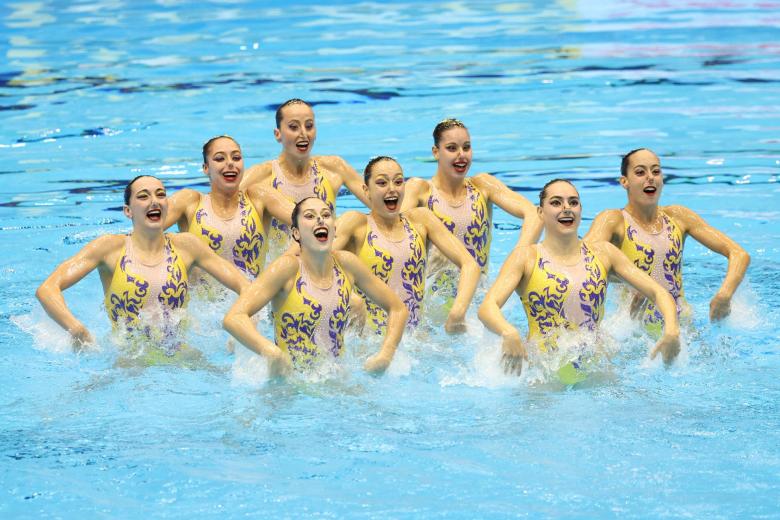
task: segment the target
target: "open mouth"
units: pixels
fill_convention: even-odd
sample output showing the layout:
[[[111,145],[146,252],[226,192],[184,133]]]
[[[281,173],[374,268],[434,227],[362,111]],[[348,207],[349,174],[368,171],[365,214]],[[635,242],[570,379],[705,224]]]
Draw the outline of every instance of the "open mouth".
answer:
[[[223,178],[228,181],[231,182],[235,181],[238,177],[238,173],[236,172],[224,172],[223,174]]]
[[[300,141],[296,143],[296,147],[299,151],[304,152],[308,150],[310,145],[310,141]]]
[[[395,211],[398,207],[399,198],[397,195],[393,195],[388,197],[384,199],[384,203],[387,209],[391,211]]]
[[[146,213],[146,217],[150,220],[154,222],[159,222],[161,219],[162,214],[161,209],[152,209]]]
[[[563,225],[567,227],[573,226],[575,221],[574,217],[568,216],[563,216],[559,218],[558,217],[558,222]]]
[[[314,229],[314,235],[317,240],[321,242],[327,242],[329,234],[329,231],[327,227],[322,226]]]
[[[467,171],[468,167],[468,162],[466,161],[458,161],[454,163],[453,162],[453,167],[456,172],[460,173],[464,173]]]
[[[651,195],[656,193],[657,192],[657,188],[654,186],[646,186],[643,190],[644,193],[649,194]]]

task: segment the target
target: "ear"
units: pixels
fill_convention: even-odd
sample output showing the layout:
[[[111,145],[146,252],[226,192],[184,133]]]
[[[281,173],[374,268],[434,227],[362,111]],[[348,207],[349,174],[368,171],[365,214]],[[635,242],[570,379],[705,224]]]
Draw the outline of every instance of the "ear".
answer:
[[[206,163],[203,163],[202,168],[204,174],[208,176],[208,167]]]
[[[281,142],[281,132],[279,128],[274,128],[273,132],[275,140],[278,142]]]
[[[628,189],[628,185],[627,176],[620,175],[622,176],[619,178],[619,182],[623,188],[627,190]]]
[[[432,148],[432,153],[434,158],[438,161],[439,157],[439,152],[438,147],[434,145]]]
[[[541,219],[542,213],[542,208],[541,206],[536,206],[537,214]]]
[[[367,185],[367,184],[364,183],[362,186],[363,191],[366,197],[367,199],[369,195],[369,189]]]
[[[123,212],[126,217],[131,220],[132,220],[132,212],[129,206],[128,205],[124,205],[123,208]]]
[[[291,235],[293,239],[294,240],[299,243],[300,243],[300,232],[298,228],[292,228],[291,231]]]

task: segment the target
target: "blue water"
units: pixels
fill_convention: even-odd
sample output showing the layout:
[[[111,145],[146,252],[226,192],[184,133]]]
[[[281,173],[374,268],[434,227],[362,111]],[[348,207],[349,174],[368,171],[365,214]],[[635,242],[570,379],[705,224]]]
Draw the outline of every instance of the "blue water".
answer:
[[[3,245],[0,257],[0,516],[13,517],[368,517],[372,518],[599,517],[780,518],[780,329],[777,324],[780,199],[780,3],[771,1],[578,1],[283,4],[220,2],[139,1],[19,2],[0,5],[0,231]],[[646,361],[648,342],[633,335],[611,292],[606,328],[619,348],[606,369],[586,384],[566,389],[531,371],[521,380],[504,377],[497,368],[499,343],[469,313],[469,334],[454,340],[439,332],[405,341],[388,375],[373,379],[359,369],[371,346],[353,338],[341,375],[267,383],[262,364],[244,352],[229,356],[217,323],[224,309],[193,301],[190,310],[203,321],[191,340],[217,368],[207,372],[160,366],[138,371],[118,368],[96,274],[65,292],[72,309],[101,339],[99,352],[76,354],[34,301],[33,290],[56,265],[98,235],[130,228],[120,212],[122,187],[139,172],[160,175],[171,189],[206,186],[200,167],[200,145],[210,136],[229,132],[243,145],[249,165],[277,156],[272,108],[292,96],[314,103],[319,131],[314,153],[342,155],[359,170],[372,155],[394,154],[409,175],[432,176],[431,129],[442,117],[461,117],[469,127],[475,151],[472,173],[486,170],[531,199],[546,181],[559,176],[575,180],[584,201],[583,233],[597,212],[624,204],[625,196],[617,181],[620,154],[641,145],[661,155],[667,183],[662,202],[686,204],[743,245],[754,259],[726,322],[713,327],[706,319],[709,300],[721,282],[726,261],[689,239],[684,264],[686,293],[696,315],[681,358],[670,370]],[[490,274],[494,276],[517,236],[517,221],[497,210]],[[522,325],[520,306],[513,299],[506,312]],[[339,210],[360,206],[351,195],[339,198]]]

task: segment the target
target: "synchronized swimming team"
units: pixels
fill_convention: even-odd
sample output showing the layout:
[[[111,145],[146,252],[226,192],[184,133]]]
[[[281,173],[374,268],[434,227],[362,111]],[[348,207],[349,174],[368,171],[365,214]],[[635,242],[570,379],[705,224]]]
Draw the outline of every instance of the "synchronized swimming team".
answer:
[[[146,175],[130,180],[124,192],[124,214],[133,222],[130,235],[101,235],[59,266],[35,292],[45,311],[81,346],[95,342],[93,336],[67,306],[62,292],[97,268],[104,289],[106,310],[118,337],[145,344],[145,363],[178,362],[200,355],[183,341],[188,321],[185,308],[192,288],[222,286],[240,295],[223,320],[225,329],[247,348],[267,359],[272,374],[311,368],[324,358],[333,359],[342,354],[347,327],[381,336],[381,347],[364,362],[367,372],[383,372],[390,365],[401,337],[417,328],[428,306],[446,310],[445,330],[451,334],[465,331],[465,315],[488,266],[493,204],[523,221],[518,242],[479,307],[479,318],[489,330],[501,336],[504,370],[519,374],[531,348],[553,352],[563,331],[596,331],[603,316],[609,274],[614,272],[632,287],[624,292],[634,317],[640,318],[649,334],[658,340],[650,356],[661,355],[668,364],[680,352],[679,321],[689,321],[690,312],[682,294],[682,248],[687,235],[728,259],[727,275],[710,304],[710,320],[721,320],[729,314],[731,298],[745,274],[751,257],[735,242],[685,206],[658,206],[664,180],[658,157],[648,149],[636,149],[623,156],[620,182],[629,197],[624,209],[600,212],[583,240],[578,234],[583,209],[575,185],[559,178],[544,185],[537,206],[487,173],[467,177],[472,161],[471,138],[463,122],[446,119],[434,127],[432,151],[438,168],[431,180],[406,179],[400,164],[388,156],[373,157],[365,167],[363,178],[341,157],[311,155],[317,129],[311,105],[293,98],[277,108],[274,135],[283,148],[278,158],[245,170],[241,148],[233,138],[224,135],[209,139],[203,147],[203,170],[211,183],[208,195],[185,188],[169,198],[160,179]],[[514,291],[520,296],[530,331],[526,340],[500,310]],[[348,211],[336,221],[336,194],[343,185],[368,207],[369,212]],[[562,382],[570,384],[583,380],[587,354],[561,366],[558,373]],[[258,331],[258,312],[270,303],[274,334],[273,342]],[[164,232],[177,223],[180,233]]]

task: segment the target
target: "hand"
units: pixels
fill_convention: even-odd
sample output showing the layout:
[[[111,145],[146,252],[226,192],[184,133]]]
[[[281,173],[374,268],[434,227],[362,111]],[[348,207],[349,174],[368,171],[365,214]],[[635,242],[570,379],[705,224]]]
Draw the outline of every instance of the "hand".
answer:
[[[456,312],[455,310],[451,310],[445,323],[445,331],[449,334],[460,334],[465,333],[467,329],[465,322],[465,313]]]
[[[381,374],[388,368],[392,360],[393,355],[387,355],[380,351],[367,359],[364,365],[364,369],[368,372],[376,374]]]
[[[268,350],[269,351],[263,355],[268,360],[269,374],[273,376],[284,376],[290,373],[292,369],[292,363],[288,354],[280,349],[277,345],[272,348]]]
[[[522,371],[523,360],[528,359],[526,350],[518,332],[516,329],[508,333],[502,334],[502,363],[506,373],[520,375]]]
[[[74,350],[79,351],[90,345],[95,345],[95,340],[87,328],[82,324],[80,322],[77,326],[67,331],[70,333]]]
[[[710,319],[712,322],[719,321],[725,318],[729,315],[731,310],[730,306],[731,298],[719,293],[717,293],[710,302]]]
[[[633,318],[638,318],[641,314],[645,307],[647,300],[643,294],[635,292],[630,303],[630,316]]]
[[[676,357],[679,353],[680,349],[679,335],[673,335],[665,334],[657,343],[651,353],[651,359],[655,359],[658,353],[662,353],[665,364],[670,364]]]

